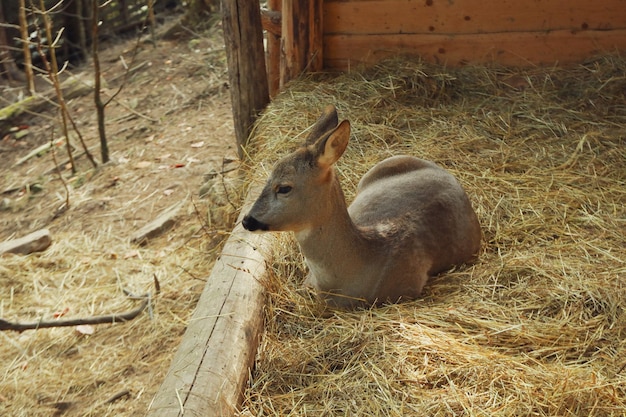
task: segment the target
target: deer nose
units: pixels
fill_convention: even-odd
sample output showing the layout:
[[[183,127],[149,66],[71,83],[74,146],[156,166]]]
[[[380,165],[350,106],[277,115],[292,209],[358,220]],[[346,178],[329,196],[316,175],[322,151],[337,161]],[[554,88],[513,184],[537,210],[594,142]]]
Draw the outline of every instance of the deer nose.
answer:
[[[245,229],[249,231],[267,231],[269,230],[269,226],[267,224],[260,222],[256,219],[249,215],[245,215],[242,221],[242,224]]]

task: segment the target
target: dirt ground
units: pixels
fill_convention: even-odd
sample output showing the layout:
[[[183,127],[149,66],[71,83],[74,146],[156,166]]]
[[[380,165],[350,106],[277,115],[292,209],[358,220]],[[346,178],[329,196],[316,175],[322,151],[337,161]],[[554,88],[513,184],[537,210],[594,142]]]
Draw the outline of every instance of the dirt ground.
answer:
[[[15,162],[39,146],[62,136],[61,124],[55,108],[21,118],[18,122],[26,137],[3,129],[0,144],[0,241],[16,238],[46,227],[50,231],[53,243],[46,251],[25,256],[7,255],[0,258],[0,318],[16,322],[78,318],[127,312],[140,303],[126,296],[125,291],[140,295],[150,293],[152,298],[149,308],[132,321],[124,324],[103,324],[85,328],[70,327],[0,333],[0,416],[101,415],[129,416],[144,415],[169,366],[224,237],[231,229],[238,195],[218,199],[213,192],[201,198],[200,189],[209,179],[214,189],[224,189],[220,172],[237,170],[237,161],[223,40],[219,24],[201,34],[189,34],[175,40],[159,39],[154,47],[148,37],[112,40],[102,46],[101,63],[107,86],[103,91],[105,100],[124,88],[106,108],[106,128],[112,161],[95,169],[84,155],[77,137],[71,132],[78,172],[71,174],[64,146],[53,153],[62,167],[61,180],[51,152],[34,157],[19,165]],[[68,101],[69,112],[95,158],[101,159],[92,94]],[[168,208],[182,201],[175,227],[141,247],[130,242],[131,235]],[[94,77],[91,63],[67,71],[82,78]],[[20,90],[5,83],[2,88],[3,105]],[[159,281],[160,293],[156,294],[155,279]]]

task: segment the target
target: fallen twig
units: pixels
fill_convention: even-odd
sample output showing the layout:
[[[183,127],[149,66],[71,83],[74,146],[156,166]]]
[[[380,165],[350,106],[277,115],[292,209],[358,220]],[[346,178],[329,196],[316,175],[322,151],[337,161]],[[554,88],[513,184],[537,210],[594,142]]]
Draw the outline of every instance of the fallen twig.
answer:
[[[129,321],[137,317],[148,305],[151,299],[150,293],[142,296],[143,302],[135,309],[125,313],[99,316],[79,319],[58,320],[50,321],[41,321],[33,323],[15,323],[0,319],[0,331],[11,330],[21,332],[25,330],[39,329],[43,328],[62,327],[74,326],[90,324],[90,325],[111,323],[111,324]]]
[[[124,389],[103,402],[103,404],[110,404],[115,402],[124,397],[128,396],[132,395],[131,394],[130,390],[126,389]]]
[[[53,173],[58,172],[59,169],[62,169],[69,164],[69,160],[64,160],[51,168],[44,172],[43,175],[49,175]],[[86,152],[82,151],[80,152],[75,154],[74,156],[74,160],[77,160],[86,154]]]
[[[36,148],[20,159],[13,165],[17,166],[22,164],[28,160],[32,158],[48,151],[54,146],[60,146],[64,144],[66,139],[65,137],[61,137],[55,141],[51,141],[44,144]]]
[[[56,169],[58,177],[62,184],[64,188],[65,192],[65,208],[69,208],[70,204],[70,194],[69,189],[67,183],[63,177],[60,166],[57,161],[56,154],[53,141],[54,129],[52,129],[51,136],[50,145],[53,162],[57,169]]]
[[[237,210],[238,208],[231,200],[230,198],[229,191],[226,186],[224,179],[225,178],[223,174],[228,171],[225,171],[226,160],[225,156],[222,160],[222,173],[221,180],[224,191],[224,192],[226,199],[231,206],[234,210]]]

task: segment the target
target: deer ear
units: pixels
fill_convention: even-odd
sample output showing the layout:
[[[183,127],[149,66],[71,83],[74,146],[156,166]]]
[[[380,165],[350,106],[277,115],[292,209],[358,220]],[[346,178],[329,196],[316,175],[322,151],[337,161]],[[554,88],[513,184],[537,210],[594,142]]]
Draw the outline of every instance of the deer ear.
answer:
[[[343,154],[347,146],[350,135],[350,124],[348,120],[344,120],[331,132],[326,136],[322,138],[315,144],[316,150],[316,156],[318,165],[322,167],[329,167],[337,161]]]
[[[312,127],[310,132],[306,140],[306,144],[309,145],[313,144],[323,135],[333,129],[337,127],[338,123],[338,117],[336,109],[333,105],[328,105],[324,110],[318,119]]]

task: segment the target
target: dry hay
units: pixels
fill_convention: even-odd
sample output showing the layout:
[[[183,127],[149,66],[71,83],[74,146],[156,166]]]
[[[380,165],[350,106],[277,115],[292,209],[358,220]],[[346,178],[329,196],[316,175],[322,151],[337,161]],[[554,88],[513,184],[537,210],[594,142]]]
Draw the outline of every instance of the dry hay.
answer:
[[[322,313],[314,297],[300,286],[305,272],[297,246],[289,235],[281,235],[268,253],[273,269],[265,281],[270,296],[266,309],[266,328],[241,415],[404,415],[542,416],[623,415],[626,405],[626,284],[626,60],[611,55],[568,69],[539,69],[463,68],[454,71],[409,60],[389,61],[361,73],[316,75],[292,83],[261,116],[250,151],[255,161],[249,175],[255,181],[264,179],[279,155],[294,149],[326,104],[336,104],[341,118],[352,120],[353,135],[347,152],[337,166],[349,201],[363,172],[388,155],[407,153],[435,161],[454,173],[466,188],[481,221],[484,236],[482,253],[476,263],[434,278],[419,301],[361,311]]]
[[[135,309],[141,302],[126,296],[125,291],[140,296],[151,293],[151,303],[138,317],[124,324],[104,324],[93,327],[93,334],[82,332],[72,326],[25,332],[0,332],[0,357],[4,358],[0,375],[0,414],[9,416],[120,416],[143,415],[165,375],[220,249],[227,225],[232,224],[234,211],[222,205],[206,214],[205,201],[187,197],[178,215],[176,227],[142,247],[132,244],[128,236],[137,226],[123,221],[121,213],[131,208],[149,213],[153,202],[130,198],[117,210],[91,213],[93,221],[102,223],[101,227],[81,235],[73,227],[53,234],[53,244],[43,253],[25,257],[8,255],[0,258],[0,318],[23,323],[83,318],[122,313]],[[155,289],[154,278],[159,280],[160,292]],[[119,220],[112,226],[111,217]],[[211,195],[214,202],[220,197]]]
[[[10,198],[19,204],[0,207],[0,240],[17,237],[42,227],[49,228],[54,242],[45,252],[22,256],[0,256],[0,319],[26,323],[55,319],[55,313],[66,314],[59,319],[75,319],[126,312],[135,308],[141,301],[128,299],[123,290],[139,295],[152,292],[151,308],[125,324],[103,324],[94,326],[94,334],[84,334],[71,327],[0,333],[0,417],[65,416],[143,416],[162,382],[221,247],[220,243],[233,227],[235,205],[240,204],[235,171],[223,178],[218,172],[235,168],[237,164],[227,164],[223,157],[234,157],[234,142],[230,101],[222,87],[228,75],[221,31],[187,41],[159,41],[155,49],[151,44],[137,54],[140,69],[129,77],[119,99],[106,108],[112,162],[92,171],[84,157],[79,159],[79,174],[67,178],[70,196],[70,207],[60,214],[55,211],[65,202],[65,192],[56,174],[43,174],[53,162],[49,155],[0,174],[1,189],[33,180],[45,190],[21,196],[2,194],[2,200]],[[130,239],[140,228],[180,201],[182,205],[173,228],[142,246],[131,244]],[[101,57],[108,82],[123,71],[137,42],[136,38],[103,49]],[[98,147],[94,112],[90,111],[94,98],[88,96],[69,104],[79,112],[79,125],[90,146]],[[6,167],[12,166],[13,155],[1,152]],[[203,198],[197,196],[205,174],[212,178],[202,189]],[[160,294],[155,296],[154,277],[160,281]],[[162,121],[157,124],[141,116],[147,114]],[[187,162],[184,168],[171,166],[178,162]],[[32,127],[48,124],[30,120]],[[204,146],[191,146],[201,140]],[[43,142],[50,140],[46,131]]]

